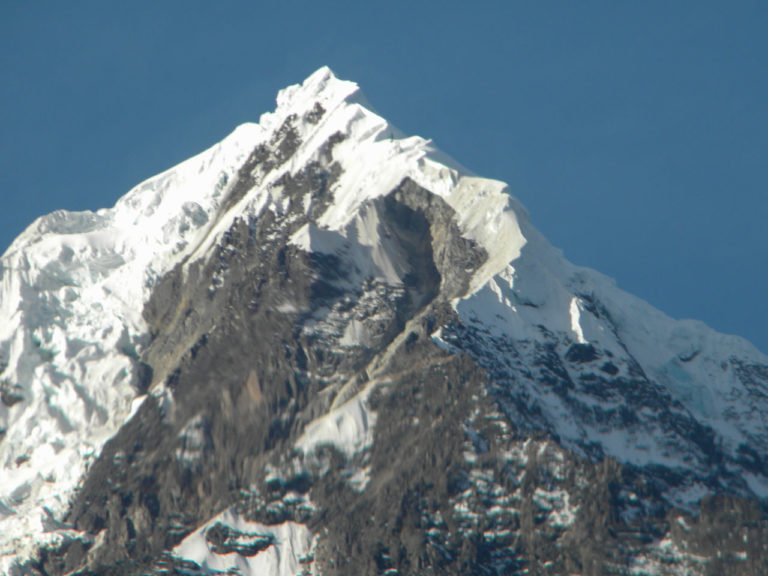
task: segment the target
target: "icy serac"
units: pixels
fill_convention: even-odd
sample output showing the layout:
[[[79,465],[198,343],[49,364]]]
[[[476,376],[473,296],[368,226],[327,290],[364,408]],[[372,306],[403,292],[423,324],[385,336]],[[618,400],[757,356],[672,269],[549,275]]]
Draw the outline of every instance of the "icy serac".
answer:
[[[405,137],[368,107],[357,86],[321,68],[301,84],[279,92],[276,110],[238,128],[220,144],[131,190],[113,209],[43,216],[18,238],[0,260],[0,573],[63,574],[73,571],[208,574],[238,569],[242,574],[453,573],[716,574],[747,574],[765,564],[764,503],[768,489],[768,359],[740,337],[720,335],[698,322],[672,320],[596,272],[572,265],[532,227],[528,215],[502,183],[472,176],[419,137]],[[716,556],[706,544],[714,539],[722,549]]]

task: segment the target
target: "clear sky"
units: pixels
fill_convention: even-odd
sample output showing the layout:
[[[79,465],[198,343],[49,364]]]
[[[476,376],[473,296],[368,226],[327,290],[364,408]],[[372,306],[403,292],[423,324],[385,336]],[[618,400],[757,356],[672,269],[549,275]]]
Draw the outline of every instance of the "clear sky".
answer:
[[[406,133],[432,138],[441,149],[478,174],[503,180],[528,208],[537,227],[575,263],[595,268],[672,316],[699,318],[720,331],[742,335],[768,353],[768,2],[637,2],[297,1],[34,2],[6,0],[0,4],[0,253],[37,216],[59,208],[79,210],[110,206],[136,183],[214,144],[236,126],[274,108],[274,93],[327,63],[340,77],[357,81],[376,109]]]

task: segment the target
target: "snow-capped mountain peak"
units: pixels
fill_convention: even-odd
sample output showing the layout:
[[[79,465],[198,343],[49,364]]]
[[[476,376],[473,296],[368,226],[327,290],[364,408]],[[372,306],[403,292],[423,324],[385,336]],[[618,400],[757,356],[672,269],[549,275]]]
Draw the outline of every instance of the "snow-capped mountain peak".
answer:
[[[456,539],[479,538],[475,564],[503,572],[531,565],[523,541],[539,538],[515,518],[537,508],[561,552],[551,551],[551,566],[569,566],[565,549],[591,516],[590,491],[621,485],[613,500],[618,535],[664,514],[696,511],[705,495],[718,494],[755,502],[768,496],[768,359],[740,338],[717,334],[699,322],[674,320],[621,290],[599,273],[572,265],[542,236],[503,183],[472,175],[439,152],[428,139],[404,136],[370,108],[358,87],[322,67],[303,82],[278,93],[276,110],[240,127],[211,149],[135,187],[109,209],[79,213],[55,212],[34,222],[0,259],[0,469],[0,572],[64,573],[77,569],[179,570],[183,573],[339,570],[341,556],[361,570],[385,571],[418,562],[462,572]],[[606,566],[652,566],[665,539],[635,549],[620,541]],[[346,524],[330,525],[321,519],[333,513],[370,518],[351,528],[380,548],[349,551]],[[424,537],[394,560],[386,542],[412,542],[391,529],[421,505],[419,520],[410,527]],[[397,493],[402,515],[388,519]],[[647,491],[647,503],[626,495]],[[691,559],[679,552],[676,567]]]

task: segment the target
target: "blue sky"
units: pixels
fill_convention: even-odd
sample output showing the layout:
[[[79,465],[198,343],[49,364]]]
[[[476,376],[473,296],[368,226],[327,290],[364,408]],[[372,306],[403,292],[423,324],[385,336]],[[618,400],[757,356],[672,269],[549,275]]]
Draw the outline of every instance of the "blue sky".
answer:
[[[764,2],[379,2],[265,1],[253,2],[36,2],[7,0],[0,5],[0,252],[37,216],[59,208],[78,210],[110,206],[136,183],[212,145],[239,124],[273,108],[276,90],[300,80],[325,63],[341,77],[357,81],[378,111],[405,132],[432,138],[439,147],[478,174],[503,180],[530,210],[534,223],[571,260],[614,277],[620,285],[673,316],[699,318],[720,331],[743,335],[768,353],[768,108],[768,4]]]

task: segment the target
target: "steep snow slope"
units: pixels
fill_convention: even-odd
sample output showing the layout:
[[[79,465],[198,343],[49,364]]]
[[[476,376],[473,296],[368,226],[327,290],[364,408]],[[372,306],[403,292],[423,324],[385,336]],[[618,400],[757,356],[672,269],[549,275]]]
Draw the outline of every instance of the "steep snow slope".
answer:
[[[228,182],[263,133],[258,125],[243,125],[221,143],[182,164],[135,187],[111,209],[78,213],[55,212],[36,221],[16,240],[0,260],[0,352],[3,401],[0,405],[0,534],[0,571],[6,571],[9,555],[29,553],[33,543],[57,537],[52,530],[62,518],[72,491],[104,442],[126,421],[152,375],[137,359],[149,336],[141,312],[155,281],[192,248],[208,232]]]
[[[460,321],[434,327],[433,340],[446,350],[467,352],[490,374],[503,415],[523,429],[550,432],[565,447],[587,457],[608,456],[638,467],[664,466],[680,476],[666,484],[669,501],[692,507],[704,493],[719,487],[741,494],[768,497],[766,473],[749,455],[768,451],[768,359],[740,338],[720,335],[697,322],[673,320],[619,289],[601,274],[569,264],[531,225],[527,214],[502,183],[470,175],[436,151],[429,140],[404,136],[367,107],[355,83],[338,80],[324,67],[300,84],[281,91],[276,111],[238,129],[218,145],[133,189],[114,208],[93,213],[54,213],[35,222],[2,257],[0,272],[0,358],[3,362],[0,457],[0,571],[31,552],[37,544],[64,538],[69,527],[61,525],[74,489],[107,440],[129,419],[148,392],[173,403],[166,383],[173,366],[153,365],[154,373],[138,359],[152,338],[142,312],[160,278],[180,263],[189,274],[196,264],[214,260],[237,221],[253,222],[269,211],[287,227],[298,220],[291,202],[295,181],[314,163],[332,175],[331,196],[320,199],[307,191],[301,205],[305,220],[290,237],[291,244],[304,252],[335,257],[348,269],[351,285],[368,280],[396,293],[408,284],[413,264],[387,228],[380,200],[409,181],[441,199],[451,208],[460,234],[485,254],[478,267],[459,271],[470,276],[466,286],[443,273],[440,288],[450,299]],[[370,446],[377,421],[366,402],[379,373],[401,342],[397,339],[368,370],[368,386],[343,386],[328,412],[307,425],[295,448],[306,456],[329,442],[349,456]],[[371,346],[376,337],[367,324],[338,309],[304,330],[334,338],[339,352]],[[181,556],[207,558],[199,532],[174,551]],[[222,264],[210,280],[209,293],[214,295],[227,281],[227,267]],[[302,304],[286,296],[279,309],[287,315],[300,312]],[[244,528],[233,514],[223,512],[209,523],[230,521],[232,529]],[[355,470],[356,487],[366,489],[365,470]],[[309,536],[299,530],[302,553],[309,547]],[[722,474],[711,474],[714,460],[722,461]]]
[[[764,453],[768,448],[768,415],[766,402],[768,358],[743,339],[719,334],[698,321],[671,319],[643,301],[618,289],[613,281],[596,272],[569,264],[523,219],[522,234],[528,240],[520,256],[478,290],[457,302],[457,310],[467,326],[478,328],[475,336],[483,342],[481,352],[475,354],[491,372],[510,370],[514,375],[498,376],[500,380],[514,380],[518,397],[527,396],[526,405],[535,407],[537,424],[556,434],[564,445],[581,454],[603,454],[637,466],[663,466],[690,476],[684,488],[668,496],[679,505],[696,503],[709,490],[719,486],[710,476],[711,459],[724,457],[735,476],[728,481],[730,488],[763,498],[768,496],[768,478],[744,466],[743,452],[747,447]],[[548,347],[563,359],[548,367],[548,375],[536,370]],[[527,367],[517,371],[509,365],[518,361]],[[454,347],[466,350],[465,342],[453,340]],[[443,331],[435,336],[444,342]],[[511,356],[508,345],[517,350]]]

